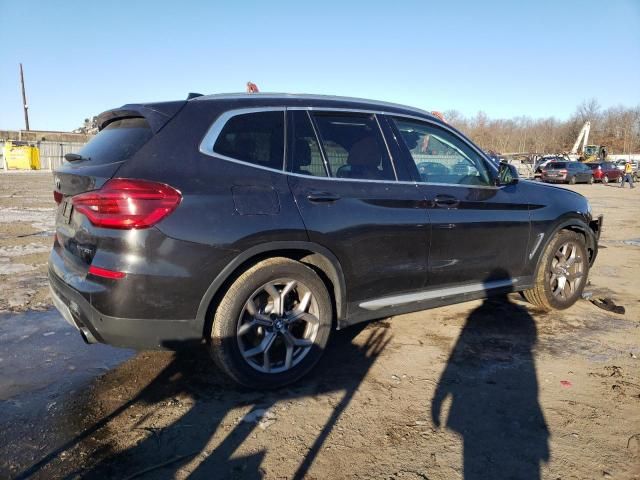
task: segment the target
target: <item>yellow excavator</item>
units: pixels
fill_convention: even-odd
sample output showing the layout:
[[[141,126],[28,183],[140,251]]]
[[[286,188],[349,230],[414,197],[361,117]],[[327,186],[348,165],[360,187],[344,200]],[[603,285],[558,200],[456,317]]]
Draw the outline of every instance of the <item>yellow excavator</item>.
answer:
[[[603,145],[587,145],[591,126],[590,121],[586,121],[578,135],[573,147],[568,157],[573,160],[577,160],[585,162],[593,162],[605,160],[607,155],[607,147]]]

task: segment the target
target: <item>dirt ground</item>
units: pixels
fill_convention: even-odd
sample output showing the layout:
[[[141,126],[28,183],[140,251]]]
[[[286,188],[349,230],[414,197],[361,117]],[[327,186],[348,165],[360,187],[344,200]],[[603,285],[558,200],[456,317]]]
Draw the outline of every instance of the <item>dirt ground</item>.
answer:
[[[55,203],[53,199],[53,178],[50,172],[14,172],[0,174],[0,285],[0,311],[24,311],[30,309],[45,309],[52,303],[48,297],[48,289],[46,264],[55,231]]]
[[[51,246],[51,177],[43,174],[0,174],[0,308],[8,311],[0,315],[0,380],[0,417],[0,478],[163,478],[452,479],[566,479],[640,479],[640,190],[621,190],[612,185],[577,185],[570,188],[589,197],[595,213],[606,217],[600,252],[586,289],[596,297],[610,297],[627,310],[623,315],[603,311],[584,299],[564,312],[540,313],[515,295],[404,315],[337,332],[315,371],[290,388],[269,392],[256,392],[236,387],[219,374],[198,345],[178,355],[167,352],[128,352],[104,346],[86,346],[54,311],[19,313],[24,310],[46,307],[45,248]],[[33,370],[46,378],[30,381]]]

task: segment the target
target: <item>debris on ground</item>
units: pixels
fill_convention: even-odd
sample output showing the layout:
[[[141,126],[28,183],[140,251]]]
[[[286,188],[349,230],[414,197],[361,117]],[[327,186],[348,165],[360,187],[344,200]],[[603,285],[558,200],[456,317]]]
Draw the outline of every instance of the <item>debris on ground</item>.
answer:
[[[613,313],[620,314],[625,314],[625,307],[617,305],[612,299],[608,297],[602,298],[590,298],[589,301],[596,306],[604,310],[609,311]]]
[[[271,426],[271,425],[277,421],[277,417],[273,411],[269,409],[255,409],[250,412],[241,419],[245,423],[257,423],[260,428],[264,430]]]

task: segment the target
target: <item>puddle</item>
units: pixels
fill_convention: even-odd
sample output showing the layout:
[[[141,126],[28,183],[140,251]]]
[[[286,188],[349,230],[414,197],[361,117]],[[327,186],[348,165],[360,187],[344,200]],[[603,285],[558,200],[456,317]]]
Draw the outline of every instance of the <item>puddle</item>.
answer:
[[[0,403],[16,397],[29,397],[20,401],[32,401],[34,396],[56,394],[78,387],[96,375],[96,369],[106,371],[132,356],[132,351],[101,345],[86,345],[76,330],[65,322],[55,309],[42,312],[31,311],[19,314],[0,314]]]
[[[42,312],[28,312],[20,314],[0,314],[0,413],[0,478],[10,478],[16,476],[20,470],[34,463],[45,455],[52,446],[60,445],[72,438],[80,431],[86,414],[86,398],[94,380],[132,356],[134,352],[102,345],[86,345],[74,328],[67,324],[55,309]]]
[[[638,238],[636,239],[624,240],[623,243],[627,245],[636,246],[640,247],[640,238]]]

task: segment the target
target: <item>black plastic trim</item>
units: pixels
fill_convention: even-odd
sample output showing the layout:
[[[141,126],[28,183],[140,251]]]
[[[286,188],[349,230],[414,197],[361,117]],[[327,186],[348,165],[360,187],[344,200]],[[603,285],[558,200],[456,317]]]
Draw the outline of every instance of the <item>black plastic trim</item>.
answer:
[[[287,250],[310,251],[324,257],[329,263],[334,271],[326,272],[334,285],[334,295],[336,307],[338,329],[342,327],[346,316],[346,287],[342,267],[334,254],[324,247],[312,242],[292,241],[276,241],[274,242],[267,242],[253,247],[236,256],[218,275],[213,281],[205,293],[199,305],[196,320],[198,326],[203,333],[206,323],[208,310],[212,300],[222,285],[236,272],[238,268],[252,258],[266,253]]]

